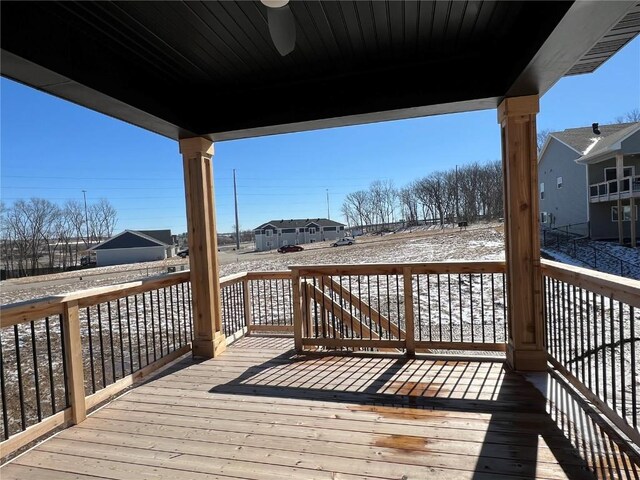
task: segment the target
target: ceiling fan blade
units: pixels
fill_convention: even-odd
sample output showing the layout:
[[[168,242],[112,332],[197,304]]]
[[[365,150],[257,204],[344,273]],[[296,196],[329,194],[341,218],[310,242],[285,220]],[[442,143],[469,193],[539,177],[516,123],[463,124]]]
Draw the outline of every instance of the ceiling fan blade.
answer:
[[[296,38],[296,33],[295,20],[288,4],[278,8],[269,8],[267,13],[268,25],[269,31],[274,45],[282,57],[285,56],[294,50]]]

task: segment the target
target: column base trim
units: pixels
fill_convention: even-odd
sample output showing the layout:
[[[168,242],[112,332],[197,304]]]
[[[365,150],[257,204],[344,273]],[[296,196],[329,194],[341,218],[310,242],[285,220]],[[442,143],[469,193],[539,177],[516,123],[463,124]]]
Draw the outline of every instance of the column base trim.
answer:
[[[517,350],[513,345],[507,345],[506,357],[508,365],[515,371],[532,371],[543,372],[548,370],[547,359],[547,354],[546,350]]]
[[[217,332],[213,340],[202,340],[194,339],[192,345],[193,358],[214,358],[225,352],[226,348],[226,339],[222,333]]]

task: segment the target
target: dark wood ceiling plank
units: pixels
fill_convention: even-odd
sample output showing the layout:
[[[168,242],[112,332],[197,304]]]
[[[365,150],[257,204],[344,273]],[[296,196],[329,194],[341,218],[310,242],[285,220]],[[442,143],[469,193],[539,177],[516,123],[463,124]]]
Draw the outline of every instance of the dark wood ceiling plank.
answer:
[[[58,4],[51,4],[50,14],[60,16],[60,9],[67,13],[79,23],[83,25],[86,35],[97,37],[102,34],[103,39],[97,38],[104,46],[120,56],[125,52],[166,78],[170,78],[177,82],[186,79],[186,72],[179,70],[180,64],[158,53],[156,48],[152,45],[134,28],[125,23],[121,23],[122,18],[106,4],[88,5],[82,2],[63,2]],[[48,4],[41,4],[48,8]]]
[[[406,21],[405,9],[407,4],[404,2],[390,1],[386,2],[389,30],[391,32],[392,46],[392,51],[395,58],[405,58],[413,56],[415,52],[413,49],[414,43],[413,41],[409,47],[407,44],[407,35],[406,31],[407,27],[411,29],[415,29],[415,22],[411,23],[407,26]]]
[[[482,0],[470,0],[467,4],[462,21],[461,20],[457,41],[458,48],[463,49],[471,45],[470,41],[477,24],[482,6]]]
[[[184,18],[185,22],[189,22],[198,36],[190,36],[189,41],[193,42],[196,38],[200,43],[200,47],[204,50],[203,60],[209,69],[211,60],[215,60],[220,51],[239,71],[243,71],[245,75],[257,71],[264,71],[268,64],[267,60],[250,48],[252,42],[225,13],[221,8],[212,13],[210,8],[218,4],[206,4],[199,2],[185,2],[173,6],[177,18]],[[218,15],[224,15],[224,19],[219,18]],[[215,62],[213,66],[215,70]]]
[[[458,1],[452,1],[445,31],[444,39],[445,47],[444,52],[451,53],[458,51],[460,40],[460,33],[464,18],[465,18],[468,2],[460,0]]]
[[[325,16],[325,20],[328,24],[337,45],[340,51],[343,61],[353,62],[355,58],[354,46],[349,29],[348,23],[343,10],[343,2],[328,2],[320,4]]]
[[[355,56],[361,60],[369,58],[370,54],[365,43],[363,29],[354,2],[333,2],[343,16],[349,38],[350,45],[351,45]]]
[[[147,32],[149,39],[157,42],[158,49],[166,55],[172,55],[183,60],[190,69],[202,73],[197,81],[215,80],[217,75],[221,73],[228,78],[238,74],[238,68],[222,51],[209,52],[203,48],[200,39],[194,35],[195,31],[193,24],[186,24],[183,18],[181,22],[176,17],[175,6],[179,5],[172,2],[149,2],[149,6],[142,2],[113,2],[120,10],[138,24],[139,28]],[[206,66],[205,58],[215,53],[215,62],[219,66],[214,72]],[[155,10],[154,14],[149,14],[150,10]],[[175,29],[176,25],[180,25],[181,29]]]
[[[361,27],[364,41],[368,54],[371,56],[377,57],[380,53],[379,41],[377,37],[377,33],[374,22],[371,0],[359,1],[354,2],[358,21]]]
[[[431,0],[429,1],[421,1],[419,11],[418,35],[419,41],[418,46],[419,52],[425,53],[432,49],[431,38],[435,15],[436,2]]]
[[[445,35],[452,5],[452,1],[436,1],[435,4],[434,18],[433,19],[430,40],[430,44],[433,50],[437,52],[442,52]]]
[[[403,13],[404,17],[404,47],[409,55],[415,55],[417,50],[418,42],[418,32],[419,14],[420,2],[417,0],[409,0],[404,3]]]
[[[393,46],[392,32],[390,28],[390,20],[388,12],[388,0],[380,1],[372,1],[369,3],[371,10],[373,19],[373,23],[376,33],[376,37],[378,41],[379,51],[383,58],[389,56],[393,56],[392,44]]]

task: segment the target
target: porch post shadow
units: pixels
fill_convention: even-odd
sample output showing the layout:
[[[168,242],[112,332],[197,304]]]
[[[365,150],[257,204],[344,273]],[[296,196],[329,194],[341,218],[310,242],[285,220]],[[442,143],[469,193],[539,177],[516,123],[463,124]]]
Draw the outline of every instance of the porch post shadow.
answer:
[[[505,245],[508,321],[507,361],[510,367],[516,370],[535,371],[545,371],[547,367],[546,352],[544,346],[544,330],[542,310],[542,281],[540,263],[540,245],[538,229],[538,193],[536,115],[539,110],[538,95],[505,98],[498,107],[498,118],[501,128],[504,189]]]
[[[222,353],[227,346],[222,331],[220,289],[216,231],[212,157],[214,153],[213,141],[205,138],[197,137],[179,140],[180,152],[183,157],[188,237],[193,314],[193,357],[212,358]]]

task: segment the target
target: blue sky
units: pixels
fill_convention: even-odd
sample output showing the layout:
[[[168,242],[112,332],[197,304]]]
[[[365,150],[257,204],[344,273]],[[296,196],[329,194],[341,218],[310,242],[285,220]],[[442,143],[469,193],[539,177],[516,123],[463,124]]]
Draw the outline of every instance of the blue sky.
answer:
[[[500,139],[495,110],[482,111],[217,143],[214,161],[218,228],[222,232],[231,231],[234,219],[232,171],[237,171],[240,224],[242,228],[252,228],[270,219],[326,217],[328,189],[330,217],[341,221],[340,208],[345,194],[365,188],[375,180],[391,180],[400,187],[435,170],[444,170],[475,161],[484,162],[500,158]],[[86,190],[88,203],[106,197],[118,210],[117,230],[171,228],[174,233],[186,232],[186,222],[182,165],[176,142],[2,78],[0,82],[0,198],[7,205],[20,198],[41,197],[62,204],[68,199],[83,200],[82,190]],[[639,36],[593,74],[563,78],[542,99],[537,128],[554,130],[607,123],[640,106],[640,40]]]

